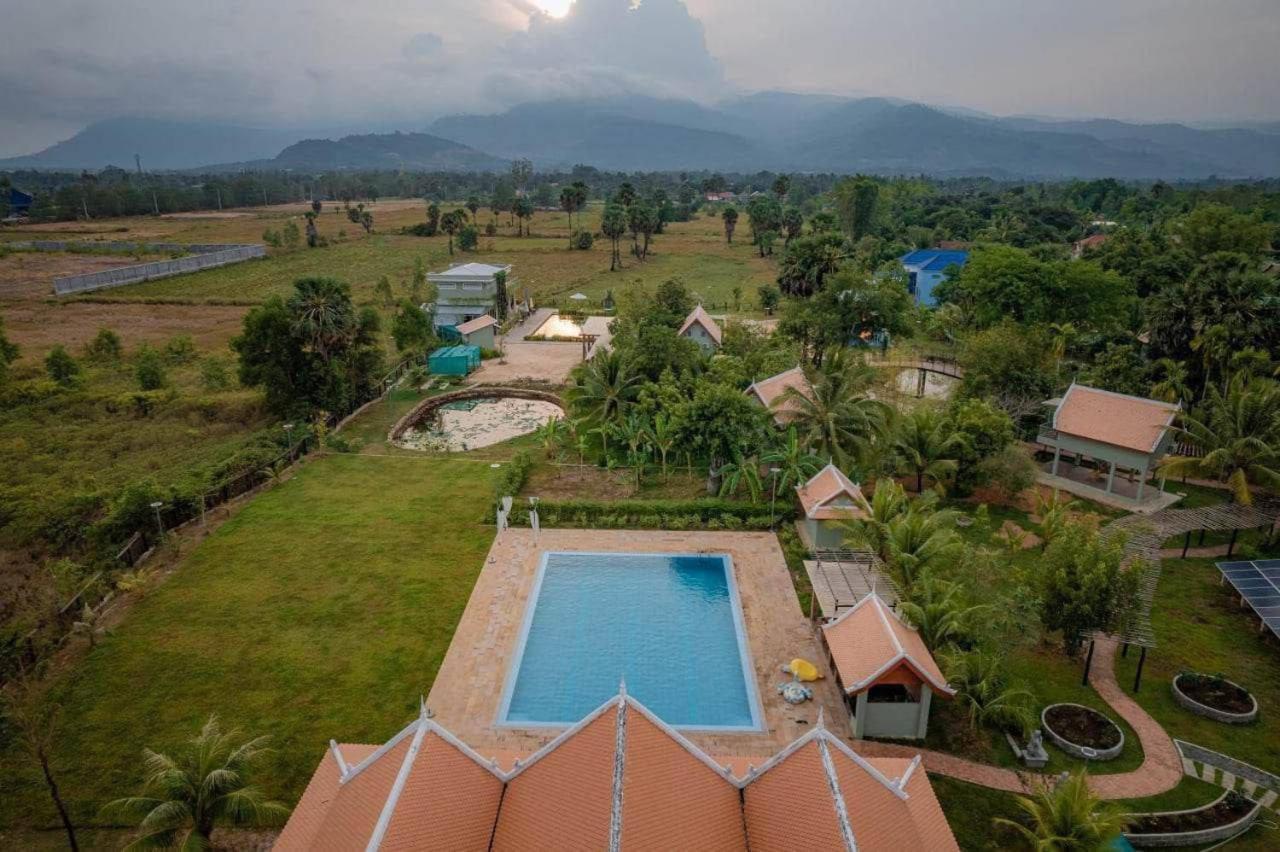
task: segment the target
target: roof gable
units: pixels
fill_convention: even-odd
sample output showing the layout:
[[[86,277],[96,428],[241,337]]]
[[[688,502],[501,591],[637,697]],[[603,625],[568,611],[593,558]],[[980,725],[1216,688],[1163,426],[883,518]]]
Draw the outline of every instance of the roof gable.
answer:
[[[678,336],[683,336],[695,324],[701,326],[711,339],[718,345],[722,343],[722,331],[720,327],[704,309],[699,303],[688,316],[678,331]]]
[[[1053,415],[1053,427],[1063,433],[1144,453],[1154,453],[1180,409],[1179,405],[1156,400],[1116,393],[1073,383],[1063,395]]]
[[[900,665],[905,664],[922,680],[944,695],[954,694],[937,664],[917,632],[902,621],[874,591],[830,624],[823,625],[823,634],[847,693],[861,692]]]
[[[832,463],[830,463],[806,483],[796,487],[797,494],[807,517],[814,520],[851,519],[867,516],[862,507],[864,498],[858,484],[854,483]],[[853,505],[832,505],[841,497],[847,498]]]
[[[788,389],[794,388],[796,393],[809,398],[813,392],[801,366],[797,366],[786,371],[759,381],[755,382],[747,388],[747,393],[753,395],[760,403],[774,414],[775,421],[783,423],[793,414],[797,407],[795,400],[784,397]]]
[[[459,334],[468,334],[493,325],[497,325],[497,320],[488,314],[484,314],[479,317],[465,322],[456,326],[455,329]]]

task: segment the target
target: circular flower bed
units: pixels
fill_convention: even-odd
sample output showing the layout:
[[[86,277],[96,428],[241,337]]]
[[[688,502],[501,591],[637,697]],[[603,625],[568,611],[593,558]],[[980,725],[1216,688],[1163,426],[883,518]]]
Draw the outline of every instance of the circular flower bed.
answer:
[[[1256,699],[1247,690],[1235,683],[1218,676],[1184,672],[1173,679],[1172,690],[1177,703],[1191,712],[1229,724],[1241,724],[1253,721],[1258,716],[1258,705]]]
[[[1235,792],[1226,792],[1215,801],[1200,808],[1180,811],[1132,815],[1123,835],[1132,843],[1140,847],[1159,847],[1200,845],[1221,841],[1233,837],[1252,825],[1260,810],[1260,805]]]
[[[1123,749],[1124,735],[1120,728],[1106,716],[1088,707],[1071,703],[1061,703],[1048,706],[1042,711],[1041,720],[1042,726],[1049,737],[1057,746],[1073,756],[1089,760],[1109,760],[1118,756]]]

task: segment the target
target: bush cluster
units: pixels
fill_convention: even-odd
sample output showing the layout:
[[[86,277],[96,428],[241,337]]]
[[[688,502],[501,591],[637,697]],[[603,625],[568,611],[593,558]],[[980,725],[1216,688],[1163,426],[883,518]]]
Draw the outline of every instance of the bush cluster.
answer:
[[[765,507],[755,504],[708,498],[695,500],[644,500],[598,501],[587,500],[541,501],[538,508],[541,522],[550,527],[619,529],[720,530],[762,530],[770,528],[770,515]],[[518,505],[513,508],[511,523],[528,524],[528,505]],[[778,523],[794,518],[794,511],[789,507],[779,506],[775,517]],[[495,519],[491,510],[489,520]]]

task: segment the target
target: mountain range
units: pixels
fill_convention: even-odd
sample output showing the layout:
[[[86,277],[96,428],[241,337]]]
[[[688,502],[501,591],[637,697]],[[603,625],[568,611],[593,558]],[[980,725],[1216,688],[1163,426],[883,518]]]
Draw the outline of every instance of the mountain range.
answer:
[[[283,169],[321,171],[348,169],[503,170],[511,158],[528,157],[542,170],[584,164],[612,170],[816,171],[1019,178],[1111,177],[1133,179],[1255,178],[1280,176],[1280,138],[1276,122],[1256,122],[1238,127],[1130,123],[1111,119],[1061,120],[1030,116],[998,117],[959,107],[938,107],[894,99],[763,92],[705,105],[686,100],[634,96],[521,103],[499,114],[444,116],[414,133],[365,133],[335,138],[301,138],[298,132],[245,128],[228,125],[123,118],[95,123],[71,138],[30,156],[0,160],[0,169],[100,168],[109,164],[131,166],[134,153],[141,153],[144,168],[195,170]]]

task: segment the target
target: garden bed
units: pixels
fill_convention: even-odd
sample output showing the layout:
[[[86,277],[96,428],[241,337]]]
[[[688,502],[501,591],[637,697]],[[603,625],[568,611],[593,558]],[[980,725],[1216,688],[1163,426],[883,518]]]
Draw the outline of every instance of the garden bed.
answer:
[[[1141,847],[1164,847],[1197,845],[1222,841],[1247,829],[1257,817],[1261,806],[1237,793],[1229,791],[1207,806],[1188,810],[1134,815],[1123,834],[1132,843]]]
[[[1042,726],[1049,737],[1057,746],[1073,756],[1088,760],[1111,760],[1121,753],[1124,743],[1124,734],[1116,724],[1102,713],[1082,705],[1070,703],[1058,703],[1046,707],[1041,716]]]
[[[1191,712],[1229,724],[1242,724],[1254,721],[1258,714],[1258,705],[1254,696],[1241,686],[1222,677],[1184,671],[1172,680],[1173,695],[1178,704]]]

